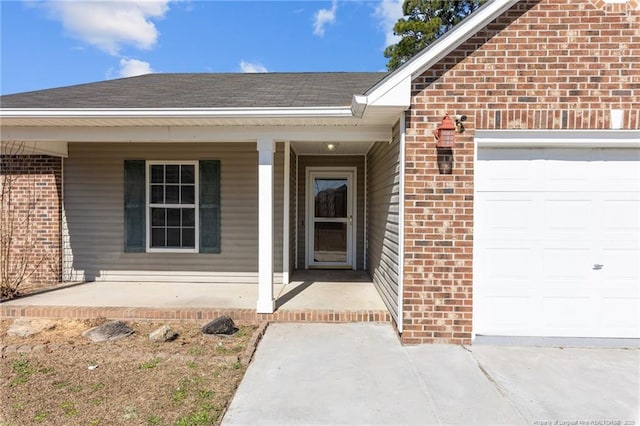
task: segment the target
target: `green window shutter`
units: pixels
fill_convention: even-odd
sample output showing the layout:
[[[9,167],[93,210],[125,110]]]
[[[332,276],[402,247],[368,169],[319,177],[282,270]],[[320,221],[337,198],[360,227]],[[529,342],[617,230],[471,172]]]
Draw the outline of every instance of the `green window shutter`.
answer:
[[[125,252],[145,252],[146,247],[145,192],[145,160],[124,160],[124,208]]]
[[[200,253],[221,253],[220,233],[220,161],[216,160],[201,160],[199,163],[199,224],[200,228],[199,243],[199,249]]]

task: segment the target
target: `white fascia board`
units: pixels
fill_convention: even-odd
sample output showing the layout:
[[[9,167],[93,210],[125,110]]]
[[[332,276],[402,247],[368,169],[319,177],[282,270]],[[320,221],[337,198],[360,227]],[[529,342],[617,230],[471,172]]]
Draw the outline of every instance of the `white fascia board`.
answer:
[[[46,126],[39,127],[19,126],[0,128],[0,137],[2,141],[41,141],[98,142],[249,142],[261,137],[271,137],[277,140],[338,142],[359,141],[390,141],[392,130],[390,126],[380,125],[378,126],[160,126],[80,127]]]
[[[383,87],[367,96],[369,106],[380,106],[389,107],[387,106],[400,107],[407,109],[410,107],[411,99],[411,84],[412,80],[411,75],[406,76],[400,76],[391,80],[394,83]]]
[[[32,109],[28,108],[10,109],[0,109],[0,118],[276,118],[319,117],[353,117],[351,106],[342,107],[279,108],[230,108],[226,109],[202,108],[168,109],[164,108],[150,109],[126,108],[60,109],[56,108],[48,109]]]
[[[351,109],[353,116],[358,118],[362,118],[366,110],[367,104],[368,104],[368,100],[367,96],[361,95],[354,95],[352,99]]]
[[[479,148],[514,148],[547,147],[567,148],[574,147],[611,148],[640,148],[640,130],[615,130],[606,129],[602,130],[475,130],[475,142]]]
[[[431,44],[417,55],[373,87],[368,91],[369,105],[377,103],[402,100],[409,103],[410,97],[410,82],[434,65],[475,34],[518,2],[520,0],[491,0],[443,36]],[[409,84],[409,89],[396,95],[395,91],[407,87],[407,80]]]

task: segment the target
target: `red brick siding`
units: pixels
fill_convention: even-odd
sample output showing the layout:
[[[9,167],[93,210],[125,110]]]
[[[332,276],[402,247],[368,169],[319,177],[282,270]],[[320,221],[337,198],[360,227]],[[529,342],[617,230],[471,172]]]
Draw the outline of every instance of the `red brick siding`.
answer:
[[[406,124],[404,305],[403,342],[408,343],[470,343],[472,331],[474,148],[474,129],[605,129],[610,127],[609,116],[611,108],[624,110],[623,128],[640,129],[640,9],[636,0],[616,6],[593,0],[523,0],[414,81],[412,88],[412,108],[406,113]],[[465,133],[456,135],[453,174],[439,175],[433,128],[447,114],[466,114]]]
[[[16,255],[27,250],[30,255],[29,270],[37,266],[37,270],[22,284],[55,284],[61,281],[61,192],[62,162],[60,158],[41,155],[3,155],[1,159],[0,182],[9,193],[14,214],[6,214],[8,203],[3,204],[3,234],[5,234],[9,220],[13,221],[15,232],[11,251]],[[31,208],[31,225],[25,226],[26,214]],[[29,234],[32,242],[27,244]]]

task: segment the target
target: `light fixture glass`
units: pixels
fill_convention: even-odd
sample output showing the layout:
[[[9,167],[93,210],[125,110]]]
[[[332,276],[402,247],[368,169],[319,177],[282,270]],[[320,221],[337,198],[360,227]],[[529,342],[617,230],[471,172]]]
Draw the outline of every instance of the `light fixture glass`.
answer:
[[[330,143],[325,143],[325,149],[328,151],[335,151],[338,145],[337,143],[333,143],[329,142]]]

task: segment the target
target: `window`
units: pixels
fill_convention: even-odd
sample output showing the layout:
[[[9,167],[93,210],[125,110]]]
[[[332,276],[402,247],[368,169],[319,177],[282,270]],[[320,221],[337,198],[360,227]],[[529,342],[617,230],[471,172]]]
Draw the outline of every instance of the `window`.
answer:
[[[123,168],[124,176],[124,233],[124,253],[164,252],[197,253],[221,253],[221,194],[220,189],[221,165],[219,160],[209,159],[202,159],[198,161],[148,161],[137,159],[125,159]]]
[[[198,244],[198,171],[197,162],[147,162],[147,197],[148,203],[147,212],[148,222],[147,243],[148,251],[178,251],[197,252]]]

